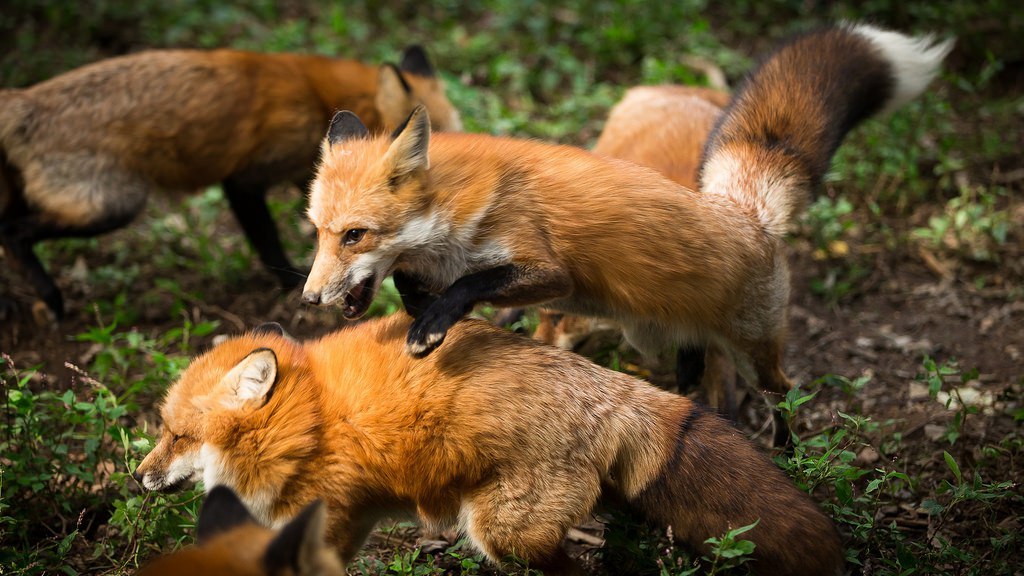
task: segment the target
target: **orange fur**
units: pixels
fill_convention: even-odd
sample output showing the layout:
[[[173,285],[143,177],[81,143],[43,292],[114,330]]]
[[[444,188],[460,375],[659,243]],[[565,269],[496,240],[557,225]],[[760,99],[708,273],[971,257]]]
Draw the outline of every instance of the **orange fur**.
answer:
[[[627,342],[650,356],[681,345],[717,344],[732,355],[746,381],[780,396],[792,387],[781,366],[789,285],[783,237],[785,225],[827,168],[827,161],[847,131],[874,111],[900,104],[920,92],[935,74],[949,46],[891,33],[879,40],[877,30],[863,25],[833,28],[801,37],[781,48],[751,78],[724,115],[704,163],[699,195],[650,169],[565,146],[479,135],[429,134],[425,111],[416,111],[398,138],[355,138],[324,143],[322,162],[312,189],[309,215],[322,240],[303,297],[320,305],[344,299],[346,316],[357,317],[366,307],[355,304],[392,272],[415,278],[418,288],[440,295],[409,330],[409,352],[420,356],[439,346],[452,322],[478,302],[513,306],[543,303],[566,312],[610,318],[622,325]],[[365,240],[345,245],[340,240],[352,229],[365,230]]]
[[[727,92],[697,87],[663,85],[631,88],[612,110],[593,152],[654,169],[688,189],[697,189],[698,170],[704,145],[729,99]],[[598,319],[563,314],[543,308],[539,314],[539,322],[534,339],[568,349],[588,340],[588,335],[602,327]],[[721,386],[722,376],[718,370],[708,370],[703,380],[711,406],[725,408],[724,393]],[[709,366],[718,366],[717,359],[709,359]],[[712,347],[708,354],[718,354]]]
[[[579,572],[559,545],[566,531],[588,514],[604,491],[613,494],[657,523],[670,526],[679,540],[704,551],[706,538],[760,519],[750,538],[757,543],[754,565],[759,574],[835,574],[843,561],[839,541],[829,519],[748,441],[717,416],[703,411],[687,399],[595,365],[576,355],[536,343],[476,320],[456,324],[445,346],[423,361],[405,355],[403,341],[411,319],[396,315],[356,325],[303,345],[278,335],[252,333],[227,341],[194,360],[170,390],[161,410],[163,429],[158,444],[136,471],[145,486],[157,490],[181,485],[169,475],[176,461],[193,461],[191,476],[235,489],[260,521],[278,525],[316,497],[324,499],[329,512],[328,539],[337,545],[344,561],[351,561],[377,519],[406,511],[432,525],[457,525],[495,562],[513,554],[551,575]],[[253,370],[270,385],[259,394],[238,400],[238,369],[250,366],[253,358],[268,357],[277,357],[274,371]]]

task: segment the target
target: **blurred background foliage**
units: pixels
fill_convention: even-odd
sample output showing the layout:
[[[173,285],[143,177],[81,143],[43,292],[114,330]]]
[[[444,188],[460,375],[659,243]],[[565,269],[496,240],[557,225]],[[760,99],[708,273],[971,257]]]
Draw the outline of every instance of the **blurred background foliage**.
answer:
[[[498,133],[521,133],[549,138],[588,142],[595,136],[605,109],[626,85],[669,81],[697,83],[695,72],[679,62],[682,54],[710,57],[735,82],[752,64],[746,55],[760,53],[780,36],[839,19],[862,19],[908,31],[930,31],[959,38],[952,65],[969,71],[997,57],[1001,72],[1024,64],[1024,11],[1013,1],[914,2],[873,0],[848,5],[810,0],[711,2],[704,0],[657,2],[630,0],[572,0],[564,2],[509,0],[412,2],[398,1],[306,2],[282,0],[245,0],[228,3],[215,0],[158,0],[73,2],[65,0],[7,0],[0,19],[0,84],[20,87],[101,58],[154,47],[210,48],[227,46],[254,50],[310,52],[377,62],[396,58],[403,44],[422,42],[451,80],[453,98],[468,120],[468,129]]]

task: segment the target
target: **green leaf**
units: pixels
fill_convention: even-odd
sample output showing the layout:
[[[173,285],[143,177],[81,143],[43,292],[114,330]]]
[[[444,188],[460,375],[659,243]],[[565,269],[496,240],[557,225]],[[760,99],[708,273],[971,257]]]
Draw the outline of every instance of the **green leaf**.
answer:
[[[928,515],[935,516],[940,515],[945,510],[944,506],[935,500],[931,499],[927,499],[922,502],[921,506],[925,511]]]
[[[958,484],[962,484],[962,476],[961,471],[959,466],[951,455],[946,451],[943,452],[944,459],[956,478]]]
[[[78,530],[76,529],[64,537],[61,541],[58,546],[58,554],[62,557],[66,555],[70,548],[72,543],[78,534]]]

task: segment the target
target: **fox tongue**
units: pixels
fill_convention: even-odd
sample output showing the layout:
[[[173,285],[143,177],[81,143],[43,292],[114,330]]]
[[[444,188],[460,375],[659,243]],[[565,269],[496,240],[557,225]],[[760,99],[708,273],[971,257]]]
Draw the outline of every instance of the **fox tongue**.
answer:
[[[357,307],[365,285],[361,283],[355,287],[348,293],[345,296],[345,304],[343,312],[346,316],[352,316],[356,314],[358,309]]]

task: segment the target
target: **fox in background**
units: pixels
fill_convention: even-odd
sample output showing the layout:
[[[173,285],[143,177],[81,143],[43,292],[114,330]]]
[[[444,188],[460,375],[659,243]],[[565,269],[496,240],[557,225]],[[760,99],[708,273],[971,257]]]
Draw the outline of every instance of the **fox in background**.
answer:
[[[602,495],[623,503],[656,525],[671,526],[675,539],[707,554],[706,538],[758,521],[746,536],[756,544],[751,565],[758,575],[837,575],[844,561],[837,529],[817,505],[724,419],[683,397],[599,366],[576,354],[550,347],[477,320],[462,321],[451,329],[445,346],[421,361],[404,353],[411,317],[396,314],[355,325],[303,344],[288,337],[278,324],[269,324],[225,342],[195,359],[169,389],[161,410],[162,430],[157,444],[136,469],[135,477],[146,489],[168,491],[202,480],[205,486],[225,485],[233,489],[261,523],[278,526],[318,497],[327,504],[327,538],[350,563],[379,518],[413,513],[431,527],[456,526],[495,563],[513,555],[549,575],[582,573],[560,544],[567,531],[588,516]]]
[[[416,318],[406,340],[409,353],[420,358],[441,345],[449,328],[480,302],[507,307],[540,304],[569,313],[609,318],[622,326],[626,341],[648,357],[679,347],[701,348],[709,342],[728,352],[742,377],[752,386],[783,396],[793,385],[782,370],[789,288],[784,234],[828,169],[832,155],[847,132],[872,114],[891,111],[921,93],[937,72],[953,41],[935,43],[931,36],[914,38],[862,24],[833,27],[800,36],[783,45],[750,75],[721,118],[706,148],[698,194],[649,169],[566,146],[481,135],[431,134],[426,110],[418,108],[394,136],[372,136],[351,112],[337,113],[327,133],[307,212],[320,240],[302,298],[310,304],[341,303],[343,316],[356,319],[366,311],[383,278],[391,274],[407,308]]]
[[[197,525],[197,545],[157,559],[144,566],[137,574],[141,576],[217,575],[230,576],[343,576],[345,572],[335,552],[324,540],[326,514],[323,503],[318,501],[308,505],[293,519],[276,532],[259,525],[236,494],[225,486],[212,487],[204,501]]]
[[[698,190],[698,174],[703,148],[723,110],[731,100],[723,82],[720,89],[671,85],[632,87],[612,109],[603,130],[592,151],[596,154],[629,161],[655,170],[688,189]],[[716,346],[710,346],[705,353],[701,349],[681,350],[677,358],[677,379],[680,393],[699,381],[711,406],[735,420],[737,407],[733,382],[725,382],[730,369]],[[538,324],[533,336],[536,340],[571,350],[593,344],[591,335],[600,340],[610,332],[618,331],[605,320],[562,313],[542,308],[538,315]],[[723,76],[715,67],[707,70],[710,79]]]
[[[0,236],[8,263],[21,272],[58,320],[65,313],[62,294],[33,251],[35,242],[52,238],[97,235],[126,225],[142,210],[149,194],[156,191],[191,192],[220,183],[238,221],[265,266],[287,287],[296,286],[305,275],[289,264],[265,201],[265,193],[274,184],[290,182],[305,186],[312,175],[323,131],[336,109],[356,109],[373,130],[393,130],[419,104],[429,109],[436,130],[460,130],[461,122],[422,47],[412,46],[405,50],[399,65],[370,66],[356,61],[297,54],[264,54],[231,50],[162,50],[117,57],[84,66],[28,88],[0,90]]]

